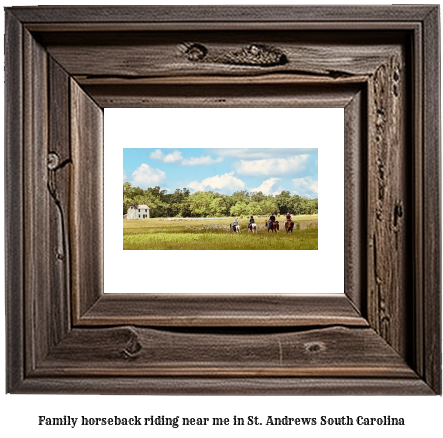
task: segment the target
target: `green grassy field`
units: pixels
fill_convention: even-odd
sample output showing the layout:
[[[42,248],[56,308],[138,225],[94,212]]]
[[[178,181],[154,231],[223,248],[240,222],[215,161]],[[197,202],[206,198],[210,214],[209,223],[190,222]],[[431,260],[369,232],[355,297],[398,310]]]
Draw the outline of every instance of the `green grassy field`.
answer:
[[[318,215],[311,216],[298,216],[292,217],[297,226],[293,233],[286,234],[284,227],[284,217],[278,218],[280,225],[280,233],[274,233],[268,232],[264,224],[266,218],[255,218],[258,226],[258,232],[253,234],[247,230],[248,219],[240,219],[241,233],[234,233],[228,228],[233,218],[225,218],[186,220],[151,219],[147,220],[123,220],[123,250],[263,250],[318,250]]]

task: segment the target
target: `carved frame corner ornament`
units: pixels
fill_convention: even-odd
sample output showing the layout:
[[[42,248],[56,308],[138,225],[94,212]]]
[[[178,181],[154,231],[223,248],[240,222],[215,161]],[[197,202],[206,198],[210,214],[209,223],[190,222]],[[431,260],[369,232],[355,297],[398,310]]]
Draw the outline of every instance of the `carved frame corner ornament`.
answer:
[[[279,394],[441,394],[441,288],[439,7],[431,6],[151,7],[6,7],[5,165],[7,350],[7,393]],[[82,216],[81,211],[98,211],[92,207],[103,202],[103,110],[107,107],[343,107],[345,115],[345,294],[309,295],[257,295],[103,294],[103,217]]]

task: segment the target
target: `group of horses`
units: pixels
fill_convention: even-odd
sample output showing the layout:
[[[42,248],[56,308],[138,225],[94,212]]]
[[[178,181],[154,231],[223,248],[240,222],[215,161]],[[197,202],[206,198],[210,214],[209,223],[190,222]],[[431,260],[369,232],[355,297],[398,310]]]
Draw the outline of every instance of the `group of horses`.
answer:
[[[268,227],[269,220],[265,220],[265,225],[269,234],[269,231],[274,232],[279,232],[279,221],[275,221],[270,225],[272,226]],[[294,226],[294,222],[291,220],[284,222],[286,233],[293,232]],[[250,227],[248,227],[248,231],[252,232],[253,233],[257,233],[257,224],[253,223],[252,223]],[[234,227],[231,223],[229,226],[232,231],[240,233],[240,225],[235,225]]]
[[[269,231],[274,232],[279,232],[279,221],[273,221],[273,222],[269,228],[268,226],[269,220],[265,220],[265,225],[267,228],[269,234]],[[286,232],[287,233],[291,232],[292,234],[294,227],[295,223],[291,220],[286,220],[284,224]]]

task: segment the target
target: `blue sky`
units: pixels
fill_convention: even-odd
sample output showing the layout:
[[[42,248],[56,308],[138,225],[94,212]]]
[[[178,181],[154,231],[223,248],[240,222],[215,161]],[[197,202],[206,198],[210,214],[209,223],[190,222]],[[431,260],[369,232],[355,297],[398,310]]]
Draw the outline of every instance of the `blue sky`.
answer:
[[[287,190],[294,194],[311,197],[318,197],[318,148],[236,148],[172,148],[123,148],[123,181],[130,181],[132,185],[144,188],[158,186],[171,192],[178,188],[189,188],[191,192],[212,190],[219,193],[230,194],[238,190],[261,191],[265,194],[278,194],[283,190]]]

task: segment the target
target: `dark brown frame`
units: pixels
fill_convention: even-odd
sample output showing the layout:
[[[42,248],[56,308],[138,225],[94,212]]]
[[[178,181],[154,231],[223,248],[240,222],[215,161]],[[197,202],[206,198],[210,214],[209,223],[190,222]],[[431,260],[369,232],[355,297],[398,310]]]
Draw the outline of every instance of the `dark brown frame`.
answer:
[[[440,201],[440,131],[439,6],[265,7],[200,7],[46,7],[6,8],[6,135],[5,139],[7,354],[7,393],[366,394],[441,394]],[[103,218],[85,215],[102,202],[102,107],[146,107],[337,106],[345,108],[345,293],[325,296],[259,295],[103,295]]]

